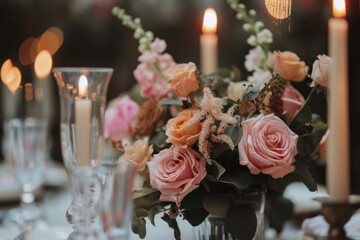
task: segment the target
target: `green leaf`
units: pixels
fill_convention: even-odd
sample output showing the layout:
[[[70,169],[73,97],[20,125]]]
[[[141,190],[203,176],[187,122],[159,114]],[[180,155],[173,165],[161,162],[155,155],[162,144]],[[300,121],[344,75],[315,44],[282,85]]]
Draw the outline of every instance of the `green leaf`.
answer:
[[[156,215],[158,211],[157,206],[155,206],[151,208],[149,212],[149,216],[148,217],[152,225],[155,226],[155,220],[154,222],[155,216]]]
[[[270,225],[273,228],[279,233],[281,232],[285,223],[293,217],[294,208],[293,203],[289,200],[283,197],[281,193],[277,193],[279,194],[271,194],[267,196],[266,206],[265,210],[266,212],[266,216],[268,217]]]
[[[181,208],[188,210],[197,209],[202,208],[202,205],[205,191],[204,191],[201,187],[194,190],[185,197],[181,202]]]
[[[257,220],[256,216],[255,211],[251,204],[241,204],[237,205],[233,204],[229,210],[226,216],[225,221],[225,231],[230,233],[234,238],[238,239],[251,240],[254,236],[256,232],[257,224]]]
[[[257,97],[258,97],[259,94],[261,89],[260,87],[262,86],[258,85],[257,86],[249,87],[245,90],[244,95],[245,96],[250,99],[253,100]]]
[[[219,215],[225,214],[226,213],[230,206],[230,202],[227,196],[222,194],[212,193],[207,193],[204,197],[203,202],[203,206],[205,210],[212,214]]]
[[[160,149],[164,149],[165,148],[167,144],[166,141],[167,137],[165,133],[165,128],[159,128],[155,133],[151,135],[149,141],[149,145],[154,145]]]
[[[230,126],[225,130],[225,134],[230,137],[234,144],[234,146],[237,146],[242,138],[243,132],[242,128],[239,126]],[[216,146],[212,152],[212,156],[213,158],[217,158],[223,155],[224,152],[230,149],[230,147],[229,145],[225,143],[221,143]]]
[[[228,171],[222,175],[219,180],[221,182],[233,185],[234,186],[238,189],[241,190],[243,190],[250,186],[252,182],[252,177],[249,171]]]
[[[143,208],[138,208],[137,210],[136,208],[135,215],[137,218],[141,218],[148,217],[149,215],[149,211]]]
[[[304,123],[306,122],[310,122],[312,119],[312,112],[310,108],[311,107],[306,106],[297,116],[296,120],[297,120]]]
[[[315,129],[319,131],[325,131],[327,129],[327,125],[323,122],[322,121],[318,121],[318,122],[312,124],[311,126]]]
[[[205,209],[201,208],[197,209],[189,210],[185,210],[184,213],[184,218],[193,226],[197,226],[201,224],[209,214]]]
[[[133,201],[135,209],[136,208],[143,208],[148,209],[155,205],[160,203],[159,199],[161,194],[158,190],[150,189],[153,191],[147,190],[146,189],[147,194],[146,195],[144,190],[144,192],[140,191],[135,191]]]
[[[181,235],[180,230],[177,223],[176,219],[174,219],[170,218],[168,214],[164,213],[164,216],[160,218],[162,218],[167,224],[168,222],[169,227],[173,229],[174,229],[174,236],[176,240],[181,240]]]
[[[134,218],[131,224],[131,228],[133,232],[133,233],[138,234],[141,239],[144,239],[146,235],[146,223],[145,219],[141,218],[142,219]]]
[[[212,159],[212,163],[211,165],[207,165],[208,174],[209,172],[217,179],[215,180],[219,180],[220,177],[225,173],[226,169],[220,164],[217,161],[213,160]]]
[[[221,78],[228,78],[233,79],[235,77],[235,73],[230,69],[224,68],[218,68],[220,69],[216,69],[214,73],[210,75],[214,75],[217,76]]]
[[[312,176],[308,169],[308,166],[304,165],[301,165],[296,167],[296,172],[300,174],[300,178],[308,189],[312,192],[317,191],[317,185],[315,180]]]
[[[183,106],[183,102],[179,100],[173,99],[161,99],[161,104],[166,105],[170,105]]]

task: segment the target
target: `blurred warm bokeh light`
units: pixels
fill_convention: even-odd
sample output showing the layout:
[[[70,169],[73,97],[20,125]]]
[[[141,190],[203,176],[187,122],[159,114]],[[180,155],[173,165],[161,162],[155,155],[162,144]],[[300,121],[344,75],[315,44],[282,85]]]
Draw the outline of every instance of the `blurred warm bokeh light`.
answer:
[[[293,0],[265,0],[265,4],[266,8],[270,15],[277,19],[281,20],[290,17],[291,13],[291,1]]]
[[[63,42],[64,38],[62,30],[56,27],[51,27],[43,33],[39,39],[38,48],[37,47],[38,52],[41,52],[42,50],[46,50],[52,55],[56,53],[57,51],[61,46]]]
[[[43,78],[47,77],[50,73],[52,68],[52,57],[48,50],[43,50],[39,52],[35,60],[34,67],[36,75],[39,78]]]
[[[7,59],[3,64],[1,68],[1,78],[2,82],[6,85],[7,84],[7,80],[6,76],[9,70],[13,67],[12,63],[10,59]]]
[[[21,44],[18,55],[20,63],[25,66],[33,63],[36,57],[37,53],[37,48],[39,40],[36,38],[31,37],[29,38],[28,38]]]
[[[6,84],[10,91],[13,93],[19,88],[21,81],[21,73],[19,69],[17,67],[13,66],[6,74],[5,79]]]

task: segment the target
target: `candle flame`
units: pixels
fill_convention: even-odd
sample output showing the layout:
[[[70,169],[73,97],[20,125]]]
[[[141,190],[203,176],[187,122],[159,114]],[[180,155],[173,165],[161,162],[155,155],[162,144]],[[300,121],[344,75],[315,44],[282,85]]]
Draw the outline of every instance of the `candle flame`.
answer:
[[[205,11],[204,16],[202,29],[203,33],[215,33],[217,29],[217,16],[215,10],[212,8],[207,8]]]
[[[48,76],[50,74],[52,66],[52,57],[50,53],[46,50],[41,50],[43,51],[40,51],[35,60],[34,66],[35,72],[38,78],[44,78]]]
[[[86,76],[85,75],[81,75],[79,79],[79,86],[78,84],[79,92],[79,97],[85,97],[87,96],[88,88],[88,81]]]
[[[346,7],[345,0],[333,0],[333,15],[338,18],[341,18],[346,16]]]

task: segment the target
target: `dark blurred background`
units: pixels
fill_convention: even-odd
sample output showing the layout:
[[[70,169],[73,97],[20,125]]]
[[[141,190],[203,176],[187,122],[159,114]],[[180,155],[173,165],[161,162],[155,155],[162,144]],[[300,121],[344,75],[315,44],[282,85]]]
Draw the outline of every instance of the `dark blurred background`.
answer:
[[[171,54],[176,62],[193,62],[199,65],[199,41],[204,10],[208,7],[212,7],[217,11],[218,17],[219,55],[219,66],[230,68],[234,65],[242,69],[244,81],[248,74],[244,67],[244,58],[250,48],[246,43],[248,35],[242,29],[242,23],[236,19],[235,14],[224,0],[55,0],[0,0],[0,64],[9,59],[21,70],[23,88],[18,95],[26,93],[25,84],[37,82],[32,65],[23,66],[19,60],[19,48],[28,37],[38,37],[50,27],[58,27],[63,31],[64,39],[62,46],[53,56],[53,66],[111,67],[115,69],[108,91],[108,100],[115,98],[122,92],[129,90],[136,82],[133,76],[133,71],[138,63],[137,41],[133,37],[133,31],[122,26],[121,22],[111,14],[112,6],[124,7],[130,15],[141,18],[145,29],[153,31],[156,36],[166,40],[168,47],[166,51]],[[331,15],[332,0],[292,0],[292,13],[289,19],[281,21],[271,17],[265,6],[265,0],[242,0],[248,7],[257,10],[259,19],[275,34],[272,50],[286,50],[296,52],[310,67],[319,54],[327,54],[327,22]],[[59,131],[59,117],[56,81],[51,76],[39,82],[44,88],[43,98],[36,102],[31,97],[27,99],[19,97],[15,99],[4,84],[1,84],[1,92],[0,105],[2,122],[9,118],[35,114],[43,115],[52,120],[51,145],[51,158],[61,162]],[[358,71],[359,59],[359,8],[359,1],[347,0],[350,29],[349,37],[350,81],[351,142],[353,178],[353,183],[360,183],[359,174],[354,173],[360,171],[360,129],[357,125],[360,121],[360,102],[357,89],[360,85],[360,77]],[[312,103],[312,110],[326,119],[326,100],[323,94],[316,97]],[[305,83],[297,83],[293,85],[306,97],[310,90]],[[353,192],[360,191],[354,187]]]

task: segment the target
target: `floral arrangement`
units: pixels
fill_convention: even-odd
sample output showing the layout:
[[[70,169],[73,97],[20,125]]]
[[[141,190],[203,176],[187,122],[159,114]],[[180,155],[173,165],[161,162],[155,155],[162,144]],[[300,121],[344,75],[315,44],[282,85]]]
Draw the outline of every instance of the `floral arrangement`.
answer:
[[[293,52],[270,51],[270,45],[273,40],[271,31],[265,28],[263,23],[256,20],[256,10],[247,11],[245,5],[235,0],[228,0],[229,5],[236,11],[238,19],[244,21],[243,29],[251,35],[246,42],[253,47],[245,58],[245,68],[253,74],[245,81],[240,81],[236,70],[220,69],[209,75],[201,75],[194,63],[176,64],[171,56],[165,52],[166,42],[154,37],[152,32],[143,30],[140,19],[134,19],[117,6],[113,10],[113,14],[123,21],[124,25],[134,30],[134,37],[139,40],[140,63],[133,73],[140,86],[142,96],[146,99],[140,106],[128,96],[120,98],[114,106],[105,112],[105,135],[121,153],[120,161],[136,165],[137,179],[134,196],[134,216],[131,229],[143,239],[146,234],[146,219],[154,224],[154,216],[159,213],[164,213],[162,218],[174,231],[175,239],[181,239],[176,219],[181,216],[194,226],[198,225],[210,214],[225,214],[234,210],[235,205],[244,201],[253,201],[254,193],[267,191],[272,189],[281,191],[290,181],[303,181],[310,191],[316,191],[316,184],[308,170],[308,164],[319,157],[317,147],[326,131],[327,125],[312,113],[308,105],[313,95],[321,91],[327,84],[331,59],[323,54],[314,62],[311,75],[309,75],[309,67]],[[307,100],[291,85],[291,81],[300,82],[307,79],[312,90]],[[231,222],[235,222],[242,214],[232,214]],[[236,237],[238,233],[231,228],[227,229]]]

